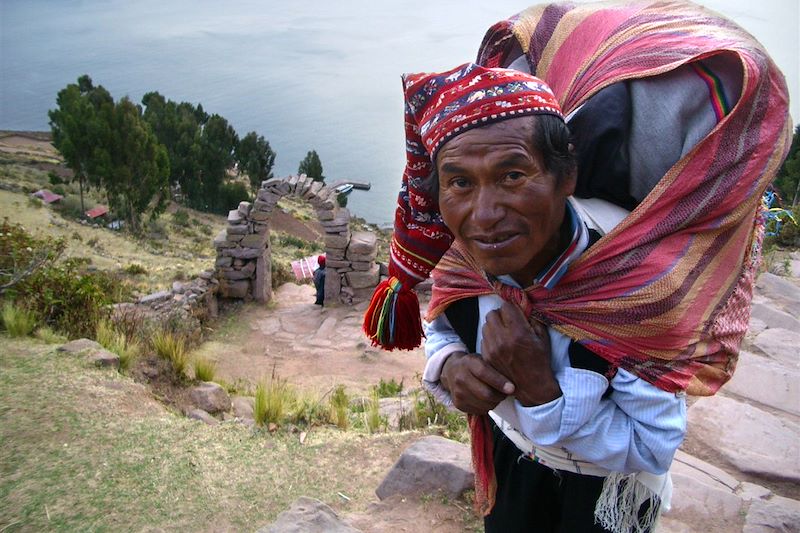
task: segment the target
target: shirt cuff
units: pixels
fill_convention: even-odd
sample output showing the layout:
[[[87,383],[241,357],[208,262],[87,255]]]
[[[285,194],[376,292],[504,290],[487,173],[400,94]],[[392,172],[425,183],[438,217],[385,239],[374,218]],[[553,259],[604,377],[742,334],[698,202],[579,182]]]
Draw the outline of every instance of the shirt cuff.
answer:
[[[427,360],[426,365],[422,375],[423,380],[437,384],[440,380],[442,369],[448,357],[456,352],[462,352],[466,353],[468,351],[466,347],[463,343],[452,343],[445,346],[432,355]]]
[[[451,343],[439,350],[428,358],[423,374],[422,380],[425,388],[431,392],[435,399],[451,410],[457,410],[454,405],[450,394],[442,385],[440,380],[442,369],[448,357],[454,353],[459,352],[467,352],[466,346],[462,343]]]

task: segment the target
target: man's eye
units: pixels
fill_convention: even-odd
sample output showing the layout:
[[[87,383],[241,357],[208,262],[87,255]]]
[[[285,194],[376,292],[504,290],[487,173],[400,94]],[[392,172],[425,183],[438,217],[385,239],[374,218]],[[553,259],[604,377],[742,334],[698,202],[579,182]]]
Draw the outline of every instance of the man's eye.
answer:
[[[512,171],[513,172],[508,172],[505,177],[507,181],[511,181],[512,182],[520,180],[524,178],[524,174],[522,172]]]
[[[450,182],[451,187],[458,188],[465,188],[469,186],[469,181],[465,178],[461,177],[458,177],[451,179]]]

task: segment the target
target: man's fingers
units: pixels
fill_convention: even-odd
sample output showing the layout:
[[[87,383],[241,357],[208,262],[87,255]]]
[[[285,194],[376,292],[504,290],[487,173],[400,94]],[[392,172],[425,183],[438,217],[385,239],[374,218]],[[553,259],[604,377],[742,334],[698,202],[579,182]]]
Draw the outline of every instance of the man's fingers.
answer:
[[[505,376],[481,359],[476,358],[478,364],[473,364],[470,369],[474,377],[492,389],[506,396],[514,393],[515,388],[513,383]]]

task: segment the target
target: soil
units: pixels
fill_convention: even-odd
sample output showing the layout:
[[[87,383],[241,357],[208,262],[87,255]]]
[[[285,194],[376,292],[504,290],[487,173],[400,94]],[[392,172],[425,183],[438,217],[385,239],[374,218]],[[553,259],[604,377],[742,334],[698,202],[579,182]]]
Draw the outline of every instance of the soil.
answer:
[[[361,328],[366,302],[356,306],[321,307],[314,304],[314,286],[288,283],[276,289],[270,306],[247,306],[238,311],[236,320],[240,327],[238,332],[228,335],[212,335],[210,340],[199,349],[201,353],[217,362],[217,373],[228,382],[254,382],[262,378],[268,378],[273,372],[293,385],[306,389],[325,391],[341,383],[351,391],[364,392],[381,380],[403,382],[407,388],[417,384],[426,359],[422,350],[387,352],[371,347]]]

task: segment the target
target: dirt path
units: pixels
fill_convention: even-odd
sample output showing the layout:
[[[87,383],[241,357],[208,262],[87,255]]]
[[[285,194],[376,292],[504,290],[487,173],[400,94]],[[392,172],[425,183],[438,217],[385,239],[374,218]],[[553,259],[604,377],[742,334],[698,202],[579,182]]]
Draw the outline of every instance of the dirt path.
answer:
[[[312,285],[285,284],[275,291],[272,305],[260,307],[250,307],[239,314],[236,321],[245,326],[242,332],[224,341],[217,340],[206,343],[200,348],[203,354],[217,361],[217,371],[223,379],[233,382],[240,380],[254,382],[271,374],[273,367],[279,376],[299,387],[324,391],[338,384],[342,384],[352,391],[365,391],[383,379],[403,380],[407,387],[414,387],[416,383],[415,375],[422,372],[425,358],[421,348],[408,352],[387,352],[371,347],[361,330],[361,324],[366,302],[353,307],[322,308],[313,304],[314,292]]]

